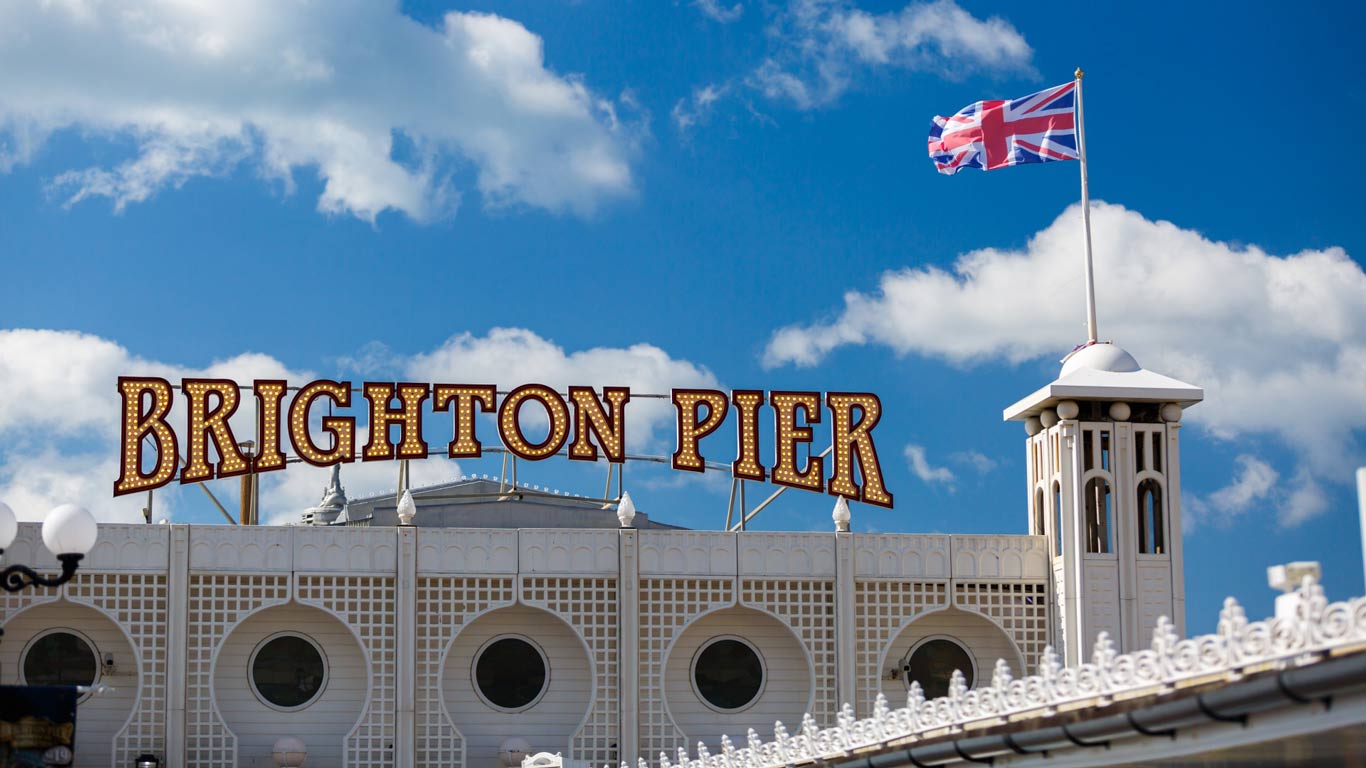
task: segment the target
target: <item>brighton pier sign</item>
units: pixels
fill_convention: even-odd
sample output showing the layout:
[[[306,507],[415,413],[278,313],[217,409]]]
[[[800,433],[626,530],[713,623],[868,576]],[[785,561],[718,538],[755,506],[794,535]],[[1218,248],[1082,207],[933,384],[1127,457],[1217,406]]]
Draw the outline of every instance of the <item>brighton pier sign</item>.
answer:
[[[119,377],[118,388],[122,400],[120,477],[114,482],[114,496],[158,488],[172,482],[178,469],[181,484],[285,469],[289,460],[284,448],[286,439],[300,460],[319,467],[356,461],[356,417],[328,413],[315,428],[310,411],[324,400],[333,408],[350,409],[353,391],[350,381],[316,380],[296,389],[283,380],[255,380],[250,387],[256,402],[256,438],[253,454],[244,454],[229,422],[241,404],[243,387],[229,379],[183,379],[178,387],[186,402],[183,441],[169,421],[176,389],[168,380],[152,377]],[[792,391],[673,389],[670,398],[676,411],[677,441],[670,463],[675,470],[706,471],[700,442],[719,428],[734,409],[737,454],[730,471],[735,479],[765,481],[891,508],[894,497],[885,487],[872,434],[882,412],[880,399],[872,393]],[[481,457],[483,450],[476,427],[478,413],[495,413],[498,436],[507,451],[524,460],[542,460],[566,450],[569,460],[626,462],[626,407],[632,396],[628,387],[568,387],[567,395],[541,384],[525,384],[502,394],[492,385],[365,382],[358,390],[368,403],[369,436],[358,457],[363,461],[422,459],[432,454],[423,436],[424,415],[451,412],[454,429],[444,455],[455,459]],[[823,456],[799,457],[799,446],[812,444],[824,411],[829,411],[831,473],[827,479]],[[774,460],[771,471],[760,462],[760,412],[766,401],[773,413]],[[546,426],[543,439],[530,437],[523,427],[523,412],[529,408],[537,410]],[[186,452],[182,468],[179,458],[182,443]]]

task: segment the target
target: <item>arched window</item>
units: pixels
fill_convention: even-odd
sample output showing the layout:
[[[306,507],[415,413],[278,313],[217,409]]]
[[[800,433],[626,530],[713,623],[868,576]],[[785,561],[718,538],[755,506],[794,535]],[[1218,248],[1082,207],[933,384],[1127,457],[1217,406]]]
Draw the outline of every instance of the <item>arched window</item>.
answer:
[[[713,709],[723,712],[734,712],[747,708],[758,699],[765,686],[765,670],[763,660],[756,648],[747,641],[732,635],[713,639],[703,646],[693,659],[692,677],[694,690],[704,702]]]
[[[962,673],[966,686],[971,688],[975,679],[975,663],[972,656],[966,648],[954,639],[944,636],[932,636],[917,643],[903,659],[902,665],[905,684],[909,687],[913,681],[920,684],[924,697],[928,700],[948,695],[952,673],[956,670]]]
[[[1110,483],[1105,479],[1098,476],[1088,481],[1085,486],[1086,534],[1086,552],[1091,553],[1112,553],[1111,540],[1111,524],[1112,516]]]
[[[96,648],[89,639],[73,630],[61,628],[48,630],[35,637],[22,652],[20,666],[23,684],[31,686],[91,686],[100,678],[100,665]]]
[[[1156,479],[1148,478],[1138,484],[1138,525],[1139,543],[1138,552],[1146,554],[1164,554],[1166,550],[1161,486]]]
[[[1037,488],[1035,494],[1033,516],[1034,530],[1031,532],[1035,535],[1045,535],[1044,493],[1042,488]]]
[[[254,693],[262,701],[274,708],[289,711],[303,709],[317,700],[325,688],[327,679],[327,664],[321,648],[309,637],[294,632],[281,632],[269,637],[255,648],[248,665],[250,682]]]
[[[473,672],[476,691],[485,702],[495,709],[508,712],[518,712],[528,709],[538,703],[546,690],[549,679],[549,667],[544,651],[528,638],[518,635],[504,635],[487,642],[476,654]]]
[[[1063,554],[1063,507],[1062,503],[1060,483],[1056,481],[1053,484],[1053,505],[1055,520],[1054,536],[1055,548],[1055,557]]]

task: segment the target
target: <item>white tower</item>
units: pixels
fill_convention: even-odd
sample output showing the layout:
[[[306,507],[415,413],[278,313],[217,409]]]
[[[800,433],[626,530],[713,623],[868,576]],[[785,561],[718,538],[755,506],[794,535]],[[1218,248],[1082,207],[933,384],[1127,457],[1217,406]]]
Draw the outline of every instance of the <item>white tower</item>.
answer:
[[[1110,343],[1096,343],[1082,348],[1065,359],[1059,378],[1004,410],[1005,419],[1026,422],[1030,533],[1048,536],[1052,547],[1054,617],[1053,642],[1070,666],[1086,659],[1099,631],[1106,631],[1122,653],[1148,645],[1159,616],[1169,616],[1178,632],[1185,633],[1178,436],[1182,409],[1203,400],[1202,389],[1141,368],[1131,355]]]

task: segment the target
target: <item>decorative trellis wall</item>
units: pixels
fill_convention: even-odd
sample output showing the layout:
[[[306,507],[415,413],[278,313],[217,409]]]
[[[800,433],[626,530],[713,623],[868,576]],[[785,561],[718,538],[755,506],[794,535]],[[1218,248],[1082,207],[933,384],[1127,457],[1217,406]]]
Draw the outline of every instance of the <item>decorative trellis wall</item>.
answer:
[[[141,691],[109,748],[115,765],[149,751],[168,763],[207,768],[238,764],[238,744],[214,691],[215,661],[237,627],[255,612],[294,601],[331,613],[358,636],[370,693],[355,722],[340,723],[339,747],[347,767],[467,766],[465,735],[445,707],[445,656],[461,629],[485,611],[522,603],[559,615],[584,642],[593,666],[591,702],[564,747],[567,757],[595,765],[633,759],[627,748],[651,757],[690,747],[689,736],[672,720],[665,693],[669,650],[694,621],[715,610],[744,606],[772,615],[793,631],[811,664],[811,716],[822,727],[842,718],[836,707],[840,690],[850,690],[857,705],[866,709],[879,690],[886,649],[909,620],[951,604],[981,614],[1011,636],[1032,669],[1049,637],[1048,547],[1044,537],[854,535],[838,553],[834,535],[674,531],[435,529],[404,533],[380,528],[325,529],[205,526],[104,526],[99,543],[74,582],[63,589],[0,595],[5,618],[26,606],[66,599],[91,606],[117,621],[135,648]],[[36,526],[25,524],[9,558],[51,571],[56,562],[42,548]],[[637,638],[623,637],[619,622],[630,620],[638,627]],[[623,683],[621,663],[633,664],[637,681]],[[414,677],[410,695],[398,684],[400,673]],[[402,536],[415,536],[416,547],[401,548]],[[184,716],[171,703],[184,695]]]
[[[522,588],[523,602],[556,613],[566,620],[588,645],[595,669],[595,689],[591,709],[585,721],[570,743],[570,758],[587,761],[591,765],[616,765],[619,761],[618,750],[620,725],[619,720],[617,578],[525,577]]]
[[[1047,620],[1048,600],[1046,583],[998,582],[969,582],[955,584],[954,602],[960,607],[978,612],[990,618],[1010,636],[1023,655],[1026,675],[1035,670],[1048,643]]]
[[[664,700],[664,661],[668,647],[684,626],[706,612],[735,604],[734,578],[641,578],[640,583],[640,679],[639,722],[641,754],[653,756],[687,747],[685,735],[675,726],[668,714]]]
[[[814,694],[811,713],[819,721],[832,722],[838,706],[836,698],[836,656],[835,583],[825,580],[743,579],[741,589],[742,603],[764,609],[779,617],[796,633],[811,656]]]
[[[290,595],[289,574],[241,574],[192,574],[190,578],[186,667],[186,765],[207,768],[237,765],[237,741],[217,710],[213,697],[212,677],[215,657],[224,639],[247,615],[259,609],[288,602]]]
[[[165,576],[160,574],[108,573],[73,582],[65,588],[68,599],[89,604],[112,616],[130,636],[139,661],[140,691],[136,706],[124,728],[115,736],[113,765],[130,765],[137,755],[147,752],[158,753],[164,750],[167,671],[167,652],[165,630],[167,615],[167,589]]]
[[[455,636],[475,615],[492,608],[514,604],[514,578],[423,577],[418,579],[416,656],[416,765],[461,768],[465,765],[465,744],[463,736],[448,715],[442,700],[443,659],[446,650]]]
[[[870,703],[880,690],[883,654],[896,635],[911,619],[928,611],[946,607],[948,600],[948,584],[943,582],[909,581],[879,579],[858,581],[855,588],[856,602],[856,652],[857,672],[860,685],[857,698],[861,714],[870,709]]]
[[[347,736],[346,765],[350,768],[391,766],[395,734],[396,660],[395,578],[387,576],[299,575],[297,588],[299,602],[319,607],[333,613],[358,632],[369,665],[370,695],[358,723]]]

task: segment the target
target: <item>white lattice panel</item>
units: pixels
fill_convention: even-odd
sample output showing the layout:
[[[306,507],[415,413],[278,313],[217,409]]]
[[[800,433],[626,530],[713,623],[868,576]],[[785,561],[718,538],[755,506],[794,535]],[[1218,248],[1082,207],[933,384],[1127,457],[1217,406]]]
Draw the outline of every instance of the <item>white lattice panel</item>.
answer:
[[[747,579],[742,582],[742,603],[764,609],[776,615],[794,630],[811,656],[814,694],[811,713],[819,723],[833,724],[840,703],[836,698],[835,586],[833,580]]]
[[[462,768],[465,764],[465,748],[463,736],[451,721],[442,702],[443,656],[452,639],[473,616],[489,609],[512,604],[516,595],[512,577],[470,578],[444,577],[427,577],[418,579],[417,605],[416,670],[416,761],[418,766],[442,766],[446,768]]]
[[[81,574],[110,571],[163,571],[167,567],[169,528],[162,526],[101,523],[95,546],[81,562]],[[37,570],[48,571],[60,571],[60,563],[41,541],[41,525],[37,523],[20,523],[16,538],[5,551],[4,560],[9,563],[22,563]]]
[[[737,573],[736,533],[707,531],[642,530],[638,535],[639,557],[639,571],[641,576],[669,575],[686,576],[730,576]]]
[[[395,529],[383,527],[339,526],[319,527],[297,526],[293,529],[293,567],[296,571],[393,574],[397,566],[397,544]]]
[[[708,611],[735,604],[734,579],[674,578],[641,578],[640,583],[640,666],[639,719],[641,754],[655,758],[663,751],[673,756],[679,748],[689,748],[685,736],[668,715],[663,696],[665,653],[685,625]]]
[[[978,612],[995,621],[1014,641],[1024,658],[1027,672],[1036,669],[1044,649],[1048,643],[1048,611],[1046,582],[955,582],[954,602],[958,607]]]
[[[517,572],[518,530],[447,528],[418,528],[417,569],[420,574],[478,575],[513,574]]]
[[[951,537],[952,574],[955,579],[971,578],[1046,579],[1048,575],[1048,543],[1046,537],[1036,536],[955,535]]]
[[[215,526],[193,526],[190,530],[190,544],[189,561],[192,572],[238,572],[255,574],[264,572],[287,573],[293,568],[293,538],[296,527],[246,526]]]
[[[299,575],[297,589],[299,602],[314,605],[334,613],[359,634],[370,668],[370,698],[357,724],[347,736],[346,763],[349,768],[388,766],[392,764],[392,747],[395,736],[396,669],[395,580],[392,576]]]
[[[855,534],[854,539],[856,577],[936,578],[949,576],[950,558],[950,537],[945,535],[865,534]]]
[[[882,671],[882,657],[888,645],[900,629],[914,617],[927,611],[944,607],[948,602],[948,586],[946,582],[927,582],[888,580],[867,580],[857,582],[855,589],[856,613],[856,661],[859,686],[856,705],[860,713],[871,712],[873,700],[879,690]]]
[[[617,746],[619,742],[619,706],[617,580],[613,578],[569,577],[523,577],[522,602],[546,609],[561,616],[574,628],[588,645],[594,666],[595,688],[592,707],[582,726],[570,741],[570,759],[586,761],[590,765],[616,765],[619,761]]]
[[[835,539],[833,534],[795,533],[746,533],[739,534],[739,567],[741,576],[754,576],[833,577],[835,572]]]
[[[616,530],[592,530],[552,529],[542,530],[524,529],[519,531],[519,573],[526,574],[609,574],[615,576],[618,570],[618,534]]]
[[[162,754],[165,748],[164,732],[167,673],[167,653],[165,631],[167,616],[167,593],[165,576],[161,574],[82,573],[65,588],[67,597],[73,601],[90,604],[111,615],[131,638],[138,657],[141,688],[137,705],[123,729],[117,734],[113,748],[115,765],[129,765],[137,755],[146,752]]]
[[[212,672],[217,650],[228,633],[247,615],[260,608],[288,602],[290,588],[288,575],[268,574],[200,575],[190,576],[187,645],[186,728],[186,765],[207,768],[237,765],[236,739],[223,721],[212,698]]]
[[[1139,600],[1138,611],[1139,615],[1138,640],[1138,649],[1150,645],[1152,632],[1157,625],[1159,617],[1172,615],[1173,609],[1171,579],[1171,568],[1168,556],[1150,556],[1141,556],[1137,566]]]

